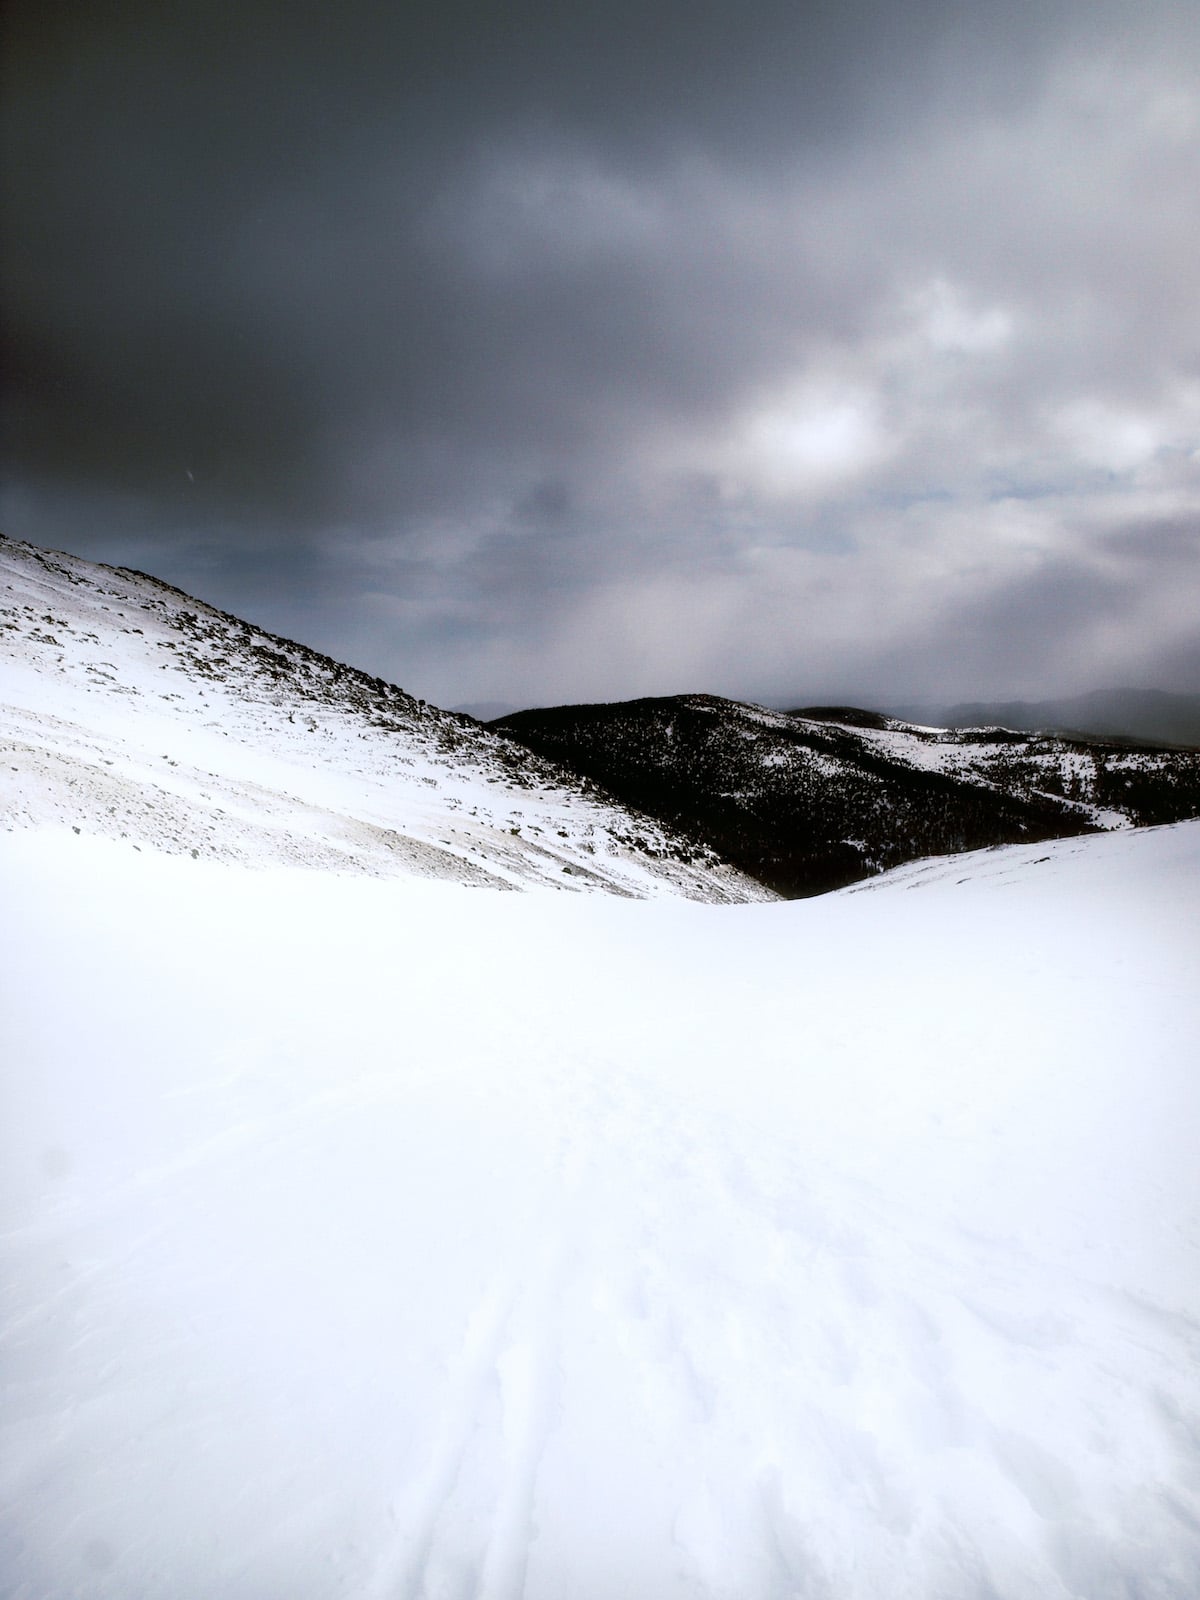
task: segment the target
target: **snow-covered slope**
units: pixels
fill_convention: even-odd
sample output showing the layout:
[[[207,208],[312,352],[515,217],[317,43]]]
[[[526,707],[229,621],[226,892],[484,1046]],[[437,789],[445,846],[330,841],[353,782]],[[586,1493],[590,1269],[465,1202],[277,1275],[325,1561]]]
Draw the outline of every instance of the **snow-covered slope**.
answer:
[[[786,714],[793,720],[848,728],[863,746],[904,767],[938,773],[969,785],[986,787],[1011,796],[1045,802],[1106,829],[1184,820],[1200,812],[1200,752],[1086,735],[1020,730],[1007,725],[959,725],[941,728],[920,726],[885,715],[832,709],[826,714],[798,711]]]
[[[416,1600],[420,1597],[634,1600],[1192,1600],[1200,1590],[1200,984],[1200,823],[922,862],[848,892],[797,903],[718,907],[541,893],[492,895],[441,882],[235,866],[44,830],[0,834],[0,984],[3,1408],[0,1412],[0,1594],[20,1600]]]
[[[193,856],[331,867],[376,875],[417,874],[501,887],[545,883],[641,896],[673,892],[700,899],[762,899],[765,891],[717,861],[710,851],[598,795],[574,777],[490,734],[470,720],[426,705],[392,686],[221,613],[152,578],[0,538],[0,825],[11,828],[60,826]]]

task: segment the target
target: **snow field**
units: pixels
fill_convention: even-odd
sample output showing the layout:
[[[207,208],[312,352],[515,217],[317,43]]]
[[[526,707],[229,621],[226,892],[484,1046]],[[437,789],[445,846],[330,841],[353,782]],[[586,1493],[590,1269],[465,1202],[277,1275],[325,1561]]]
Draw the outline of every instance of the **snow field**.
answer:
[[[831,1600],[1190,1600],[1200,1589],[1200,1186],[1197,1182],[1200,823],[928,862],[818,901],[725,907],[466,889],[449,883],[233,867],[50,830],[1,836],[2,934],[4,1405],[0,1416],[0,1593],[126,1600],[496,1597],[827,1597]]]

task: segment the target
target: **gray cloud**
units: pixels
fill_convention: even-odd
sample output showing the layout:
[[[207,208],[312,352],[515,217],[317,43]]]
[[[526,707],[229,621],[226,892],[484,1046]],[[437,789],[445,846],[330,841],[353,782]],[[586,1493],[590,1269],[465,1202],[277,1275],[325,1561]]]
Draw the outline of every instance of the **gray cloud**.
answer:
[[[891,3],[384,7],[291,4],[38,6],[19,0],[4,15],[4,268],[8,531],[154,570],[443,700],[590,697],[691,687],[762,696],[1052,693],[1119,678],[1194,688],[1200,504],[1200,315],[1193,290],[1200,138],[1200,16],[1191,5]]]

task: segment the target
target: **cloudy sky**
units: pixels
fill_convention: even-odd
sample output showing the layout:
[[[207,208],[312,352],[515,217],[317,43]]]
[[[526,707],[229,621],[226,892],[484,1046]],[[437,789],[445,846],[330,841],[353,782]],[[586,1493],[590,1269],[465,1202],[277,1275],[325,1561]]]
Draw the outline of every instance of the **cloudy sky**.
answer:
[[[135,565],[447,704],[489,699],[519,705],[696,689],[782,702],[1037,696],[1122,684],[1200,690],[1200,7],[1192,0],[563,0],[541,3],[225,0],[9,0],[4,25],[5,532],[102,560]]]

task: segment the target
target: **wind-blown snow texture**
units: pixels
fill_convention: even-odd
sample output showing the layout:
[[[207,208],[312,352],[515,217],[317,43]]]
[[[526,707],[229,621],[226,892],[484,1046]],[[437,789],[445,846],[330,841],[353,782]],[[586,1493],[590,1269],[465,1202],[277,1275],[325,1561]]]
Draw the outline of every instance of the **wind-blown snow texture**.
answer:
[[[2,1594],[99,1600],[416,1600],[420,1596],[882,1600],[1191,1600],[1200,1590],[1200,1346],[1197,1316],[1200,825],[1190,823],[917,864],[838,896],[728,908],[546,893],[492,895],[441,882],[235,866],[47,828],[2,834],[3,1237]]]
[[[0,537],[0,823],[18,829],[53,822],[171,852],[253,863],[272,861],[383,875],[422,875],[507,888],[539,883],[641,896],[675,892],[706,900],[767,899],[768,892],[718,861],[710,850],[610,801],[561,770],[462,718],[427,705],[392,686],[207,606],[154,579]]]

